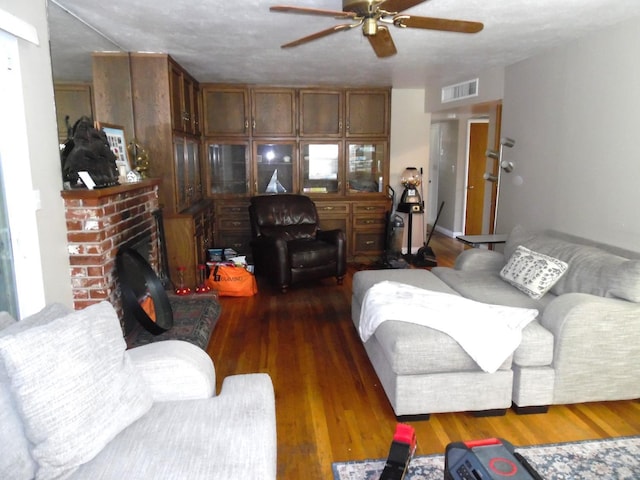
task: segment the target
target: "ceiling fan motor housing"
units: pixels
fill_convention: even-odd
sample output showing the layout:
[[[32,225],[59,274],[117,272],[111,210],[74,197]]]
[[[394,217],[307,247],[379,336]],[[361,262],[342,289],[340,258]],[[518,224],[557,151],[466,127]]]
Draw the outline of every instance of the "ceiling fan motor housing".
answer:
[[[373,0],[343,0],[343,12],[353,12],[361,16],[366,16],[376,11]]]

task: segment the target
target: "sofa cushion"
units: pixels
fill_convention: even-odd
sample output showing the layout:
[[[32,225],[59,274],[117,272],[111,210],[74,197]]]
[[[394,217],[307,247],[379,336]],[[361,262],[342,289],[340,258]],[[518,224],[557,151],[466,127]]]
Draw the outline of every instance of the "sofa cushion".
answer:
[[[445,267],[435,267],[431,272],[464,297],[477,301],[514,307],[535,308],[542,312],[546,305],[556,296],[550,293],[538,299],[534,299],[507,283],[500,277],[499,272],[481,271],[460,271]]]
[[[398,375],[418,375],[430,373],[441,373],[467,371],[474,372],[481,372],[480,367],[464,349],[450,336],[443,332],[423,326],[395,320],[385,322],[378,327],[374,335],[394,373]],[[510,355],[497,370],[510,369],[512,356]]]
[[[502,280],[498,272],[480,271],[460,271],[445,267],[436,267],[430,271],[466,298],[484,302],[517,307],[536,308],[539,312],[543,312],[545,308],[556,296],[552,293],[548,293],[539,299],[534,299]],[[522,366],[542,366],[549,365],[553,358],[553,336],[548,330],[541,326],[537,319],[523,329],[521,343],[514,353],[513,362]]]
[[[149,410],[152,402],[144,381],[133,368],[129,360],[119,321],[113,307],[106,301],[46,323],[0,338],[0,356],[4,362],[10,380],[13,397],[24,422],[26,434],[32,445],[31,454],[38,464],[38,479],[47,479],[65,475],[92,458],[123,429]]]
[[[519,245],[566,262],[568,266],[567,271],[552,288],[551,292],[558,296],[567,293],[585,293],[604,297],[619,298],[634,302],[640,302],[640,260],[626,258],[606,251],[594,246],[585,245],[554,237],[544,233],[531,233],[520,227],[515,227],[507,239],[504,252],[506,258],[510,257]]]
[[[532,251],[522,246],[518,246],[506,264],[500,272],[500,276],[506,281],[520,290],[532,298],[537,299],[541,298],[560,278],[564,274],[568,267],[567,263],[549,256]]]
[[[513,358],[513,363],[523,367],[538,367],[551,365],[553,360],[554,340],[553,334],[540,324],[538,320],[534,320],[522,330],[522,341],[514,353]]]

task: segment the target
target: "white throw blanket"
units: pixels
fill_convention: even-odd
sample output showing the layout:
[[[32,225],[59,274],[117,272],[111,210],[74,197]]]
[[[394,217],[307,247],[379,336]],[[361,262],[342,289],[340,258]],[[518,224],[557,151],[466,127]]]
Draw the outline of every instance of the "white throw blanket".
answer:
[[[538,311],[534,309],[502,306],[482,303],[451,294],[431,291],[397,282],[384,281],[374,285],[367,291],[363,300],[359,326],[360,337],[365,342],[372,336],[380,324],[387,320],[403,321],[429,327],[445,333],[457,341],[460,345],[485,372],[494,373],[520,344],[522,337],[522,329],[537,317]]]

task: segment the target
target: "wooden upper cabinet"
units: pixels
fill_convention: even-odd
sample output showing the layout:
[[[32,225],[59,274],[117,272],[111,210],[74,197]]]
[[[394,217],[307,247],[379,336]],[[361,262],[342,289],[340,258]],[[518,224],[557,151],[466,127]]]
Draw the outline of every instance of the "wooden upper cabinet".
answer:
[[[198,83],[175,62],[169,61],[170,76],[171,112],[172,126],[175,131],[195,135],[199,134],[200,130],[199,117],[199,111],[197,107],[197,99]]]
[[[171,106],[171,110],[172,126],[174,130],[183,131],[183,120],[184,112],[182,102],[182,88],[183,88],[181,75],[181,71],[174,65],[170,64],[170,72]]]
[[[346,137],[361,137],[384,136],[389,135],[390,111],[389,89],[369,89],[357,90],[353,89],[346,92],[346,115],[347,119],[346,132]]]
[[[337,90],[301,89],[299,92],[299,100],[300,104],[299,115],[299,132],[301,136],[315,137],[338,137],[342,136],[343,126],[343,106],[344,100],[343,91]]]
[[[249,134],[249,94],[247,88],[231,86],[227,87],[207,85],[203,87],[202,97],[203,101],[204,121],[204,136],[245,136]]]
[[[252,118],[252,136],[288,137],[296,136],[296,93],[295,89],[280,88],[255,88],[251,90]]]

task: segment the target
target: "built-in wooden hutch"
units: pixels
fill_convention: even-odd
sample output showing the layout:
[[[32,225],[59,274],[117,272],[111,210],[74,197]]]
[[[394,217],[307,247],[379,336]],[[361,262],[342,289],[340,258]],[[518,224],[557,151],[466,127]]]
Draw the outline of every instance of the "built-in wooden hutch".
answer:
[[[230,247],[242,254],[250,254],[249,198],[254,195],[290,192],[307,194],[316,201],[323,229],[342,228],[347,236],[350,259],[376,260],[383,252],[386,213],[391,206],[385,190],[389,180],[390,89],[346,86],[292,86],[201,84],[167,54],[100,53],[93,56],[93,111],[95,120],[123,126],[128,140],[136,139],[149,153],[149,175],[160,180],[159,199],[163,214],[169,265],[173,277],[178,266],[187,267],[186,282],[196,283],[197,265],[206,261],[206,249],[212,247]]]

